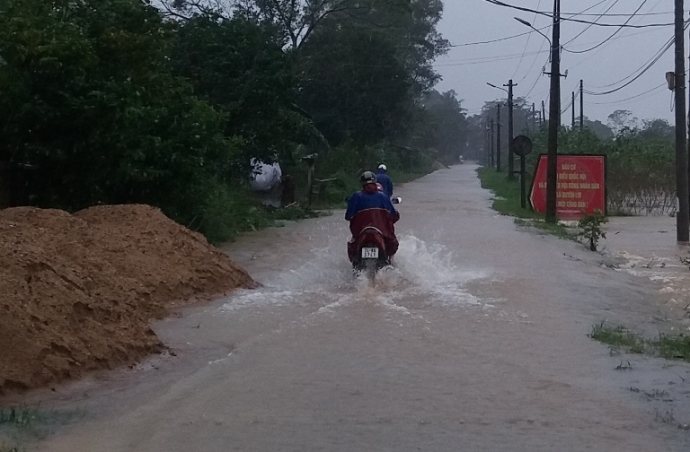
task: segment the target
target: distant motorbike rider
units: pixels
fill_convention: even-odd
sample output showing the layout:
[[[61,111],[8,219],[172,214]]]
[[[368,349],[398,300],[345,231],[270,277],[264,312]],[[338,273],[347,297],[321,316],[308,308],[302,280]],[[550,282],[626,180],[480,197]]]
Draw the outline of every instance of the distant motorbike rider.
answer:
[[[373,227],[381,231],[385,244],[387,257],[391,257],[398,251],[399,243],[396,237],[394,225],[400,218],[399,212],[395,209],[389,196],[377,189],[377,177],[372,171],[365,171],[360,178],[363,189],[349,198],[345,219],[350,222],[351,240],[348,244],[348,255],[352,261],[357,254],[356,245],[356,239],[365,228]]]
[[[384,164],[380,164],[378,167],[378,171],[376,176],[377,180],[382,186],[385,194],[389,195],[389,198],[393,196],[393,182],[387,174],[387,166]]]

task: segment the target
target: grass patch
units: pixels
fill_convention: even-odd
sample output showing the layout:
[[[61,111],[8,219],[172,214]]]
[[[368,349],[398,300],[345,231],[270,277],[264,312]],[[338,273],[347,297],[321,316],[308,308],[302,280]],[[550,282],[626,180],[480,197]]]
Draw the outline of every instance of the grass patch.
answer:
[[[502,214],[525,219],[537,219],[542,217],[528,208],[523,209],[520,204],[520,186],[519,179],[509,180],[506,174],[496,172],[495,169],[488,167],[481,167],[477,171],[482,187],[490,190],[494,192],[495,196],[493,201],[492,208]]]
[[[641,354],[645,352],[646,348],[646,342],[635,334],[620,326],[614,326],[608,325],[604,322],[593,326],[590,335],[591,338],[600,342],[616,347],[622,348],[631,353]]]
[[[269,217],[274,220],[295,221],[304,219],[315,218],[325,215],[324,213],[296,204],[291,205],[283,208],[277,209],[269,213]]]
[[[268,208],[262,205],[258,199],[253,199],[251,195],[239,196],[234,196],[230,194],[221,194],[210,204],[205,214],[186,226],[203,233],[211,243],[216,244],[234,240],[242,233],[248,231],[254,231],[278,225],[280,221],[294,221],[317,217],[323,214],[298,203],[278,209]]]
[[[56,426],[65,425],[76,419],[83,418],[85,413],[78,411],[61,411],[45,410],[34,407],[20,406],[16,407],[0,407],[0,452],[23,452],[37,441],[44,439],[51,433]]]
[[[477,171],[482,187],[492,191],[495,195],[492,205],[493,209],[504,215],[516,217],[515,224],[522,226],[531,226],[559,237],[571,239],[576,237],[566,227],[561,224],[556,224],[546,223],[543,216],[535,212],[528,207],[523,209],[521,206],[519,178],[508,180],[506,174],[496,172],[495,169],[488,167],[481,167]]]
[[[593,326],[589,337],[598,341],[623,350],[629,353],[642,354],[648,354],[662,357],[668,359],[680,360],[690,362],[690,337],[681,334],[676,336],[660,335],[654,339],[645,339],[621,326],[607,325],[605,321],[601,323]]]
[[[0,444],[0,452],[23,452],[26,450],[17,446],[10,446],[2,444]]]
[[[43,417],[39,415],[38,411],[36,410],[24,407],[11,407],[4,409],[0,408],[0,426],[5,426],[28,427],[43,420]]]
[[[658,349],[661,356],[668,359],[677,359],[690,362],[690,337],[681,334],[677,336],[669,336],[663,335],[658,338]]]
[[[24,448],[17,445],[24,442],[19,439],[25,440],[29,438],[41,436],[37,428],[39,424],[45,423],[46,418],[38,412],[38,410],[25,407],[12,407],[8,408],[0,408],[0,452],[25,452]]]

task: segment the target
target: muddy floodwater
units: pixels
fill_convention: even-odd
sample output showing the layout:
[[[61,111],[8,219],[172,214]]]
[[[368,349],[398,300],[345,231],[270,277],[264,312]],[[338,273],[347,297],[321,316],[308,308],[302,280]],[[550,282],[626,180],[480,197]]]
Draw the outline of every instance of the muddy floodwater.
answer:
[[[37,446],[43,451],[247,452],[480,451],[503,452],[570,451],[690,451],[690,432],[681,427],[690,422],[690,368],[685,364],[612,351],[587,337],[593,325],[605,319],[648,334],[685,328],[675,306],[682,304],[682,283],[669,289],[646,274],[637,274],[620,247],[630,246],[629,255],[644,259],[655,250],[631,250],[643,235],[632,223],[621,224],[610,245],[619,247],[614,257],[591,253],[578,244],[522,229],[490,209],[491,194],[480,188],[473,165],[462,165],[427,176],[395,191],[403,200],[398,231],[401,243],[395,269],[382,273],[374,285],[352,277],[346,257],[347,225],[340,210],[330,216],[248,234],[225,249],[263,285],[156,324],[156,330],[176,355],[151,359],[132,371],[115,373],[34,396],[55,409],[81,412],[79,419],[57,429]],[[663,272],[684,270],[678,264],[671,270],[672,255]],[[665,239],[674,240],[672,228]]]

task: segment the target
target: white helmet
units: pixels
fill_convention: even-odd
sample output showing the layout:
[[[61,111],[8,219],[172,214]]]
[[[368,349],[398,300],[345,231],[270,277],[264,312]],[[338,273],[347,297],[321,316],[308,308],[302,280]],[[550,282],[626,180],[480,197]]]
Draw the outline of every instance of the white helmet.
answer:
[[[385,164],[380,164],[378,167],[378,169],[385,171],[387,171],[387,168]]]

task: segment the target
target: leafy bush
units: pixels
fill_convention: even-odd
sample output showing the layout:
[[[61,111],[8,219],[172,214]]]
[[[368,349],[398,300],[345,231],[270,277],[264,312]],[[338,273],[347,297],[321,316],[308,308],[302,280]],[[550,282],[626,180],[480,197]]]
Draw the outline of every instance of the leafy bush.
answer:
[[[602,215],[601,211],[597,211],[593,214],[584,216],[579,222],[579,226],[581,230],[580,236],[587,240],[590,251],[597,251],[599,240],[606,237],[605,233],[602,229],[602,225],[608,222],[608,219]]]

